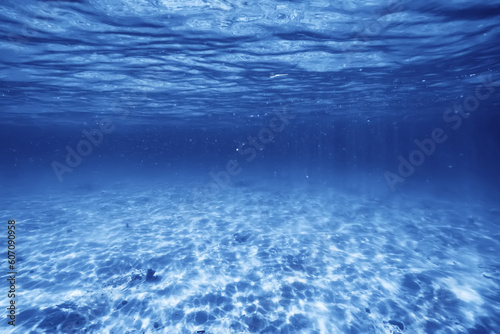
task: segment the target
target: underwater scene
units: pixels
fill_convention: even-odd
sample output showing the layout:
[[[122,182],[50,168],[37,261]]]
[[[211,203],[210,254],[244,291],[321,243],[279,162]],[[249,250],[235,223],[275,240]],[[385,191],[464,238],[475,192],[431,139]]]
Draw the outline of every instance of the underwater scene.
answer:
[[[0,4],[0,221],[1,334],[86,333],[111,334],[269,333],[326,334],[500,333],[500,0],[471,1],[347,0],[255,0],[3,0]]]

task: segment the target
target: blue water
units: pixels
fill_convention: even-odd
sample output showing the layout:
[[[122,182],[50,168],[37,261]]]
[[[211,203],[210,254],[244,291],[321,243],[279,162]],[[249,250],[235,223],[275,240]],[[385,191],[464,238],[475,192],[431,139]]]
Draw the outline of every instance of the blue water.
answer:
[[[0,333],[372,333],[500,333],[500,1],[320,1],[212,1],[134,0],[23,1],[5,0],[0,4],[0,195],[3,310],[15,301],[15,311],[2,311]],[[15,220],[15,263],[12,270],[7,263],[8,220]],[[8,297],[9,280],[15,269],[15,297]]]

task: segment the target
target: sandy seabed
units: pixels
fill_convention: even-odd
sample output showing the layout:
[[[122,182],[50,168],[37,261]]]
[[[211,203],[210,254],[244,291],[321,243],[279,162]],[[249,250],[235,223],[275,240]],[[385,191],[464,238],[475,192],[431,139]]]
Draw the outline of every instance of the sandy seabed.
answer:
[[[394,198],[382,200],[320,187],[243,186],[226,188],[218,195],[199,201],[182,187],[163,185],[156,188],[119,184],[101,189],[80,189],[7,199],[3,217],[16,213],[17,228],[18,312],[15,331],[4,320],[1,326],[4,333],[378,333],[500,333],[500,231],[500,207],[492,203],[459,203],[433,199]]]

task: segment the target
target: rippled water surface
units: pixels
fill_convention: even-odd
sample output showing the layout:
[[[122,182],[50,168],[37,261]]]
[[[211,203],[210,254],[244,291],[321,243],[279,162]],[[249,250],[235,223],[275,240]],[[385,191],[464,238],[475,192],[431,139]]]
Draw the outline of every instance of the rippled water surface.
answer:
[[[4,1],[1,12],[2,94],[9,101],[4,108],[4,117],[15,119],[19,114],[57,117],[62,114],[109,113],[116,104],[133,104],[137,118],[168,117],[212,119],[257,115],[280,103],[292,103],[302,112],[323,112],[325,116],[364,112],[390,113],[396,109],[407,113],[414,109],[435,107],[462,94],[465,88],[476,83],[476,76],[498,70],[498,44],[500,4],[496,1],[473,2],[462,1],[423,3],[404,1],[298,1],[294,2],[266,1],[257,2],[235,1],[194,2],[185,4],[177,1]]]

